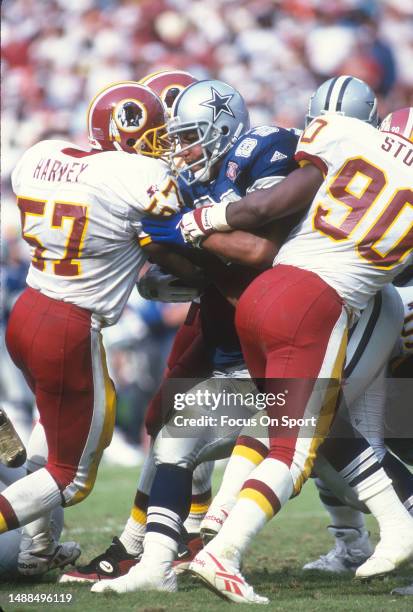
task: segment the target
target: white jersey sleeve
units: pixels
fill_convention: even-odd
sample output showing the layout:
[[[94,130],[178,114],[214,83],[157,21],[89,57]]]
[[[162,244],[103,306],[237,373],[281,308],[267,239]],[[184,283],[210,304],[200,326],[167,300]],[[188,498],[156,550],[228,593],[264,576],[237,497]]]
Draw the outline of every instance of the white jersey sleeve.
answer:
[[[39,143],[27,151],[15,168],[12,177],[12,184],[21,214],[23,238],[30,244],[32,260],[27,279],[28,285],[55,299],[69,302],[94,312],[93,320],[96,326],[113,324],[119,317],[137,278],[138,273],[146,258],[138,243],[137,236],[141,229],[141,219],[144,214],[169,215],[179,211],[181,204],[177,187],[167,165],[163,161],[119,151],[102,152],[82,150],[68,143],[56,140]]]
[[[304,218],[278,253],[275,262],[292,265],[315,272],[336,290],[348,306],[357,312],[364,309],[370,297],[399,273],[413,249],[413,145],[398,135],[384,133],[359,120],[332,114],[318,117],[304,130],[297,147],[296,158],[301,165],[308,163],[316,165],[323,173],[324,179]]]

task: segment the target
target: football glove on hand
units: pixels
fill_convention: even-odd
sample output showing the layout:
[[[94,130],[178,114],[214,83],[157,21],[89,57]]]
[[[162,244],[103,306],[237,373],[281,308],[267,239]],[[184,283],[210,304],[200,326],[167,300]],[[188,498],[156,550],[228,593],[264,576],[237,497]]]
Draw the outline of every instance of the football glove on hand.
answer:
[[[158,243],[174,245],[182,247],[191,248],[184,240],[179,228],[179,224],[182,218],[182,212],[168,217],[143,217],[141,222],[143,231],[146,235],[150,237],[152,243]],[[186,208],[185,210],[189,211],[190,209]]]
[[[185,241],[193,244],[199,246],[200,241],[209,235],[217,231],[229,231],[232,229],[226,221],[226,209],[230,201],[214,205],[207,205],[190,212],[184,214],[180,223],[180,227],[182,235]]]
[[[201,295],[202,287],[191,287],[186,285],[178,278],[171,274],[165,273],[157,264],[152,264],[146,272],[137,283],[137,288],[140,295],[145,299],[149,300],[172,303],[183,303],[190,302]]]

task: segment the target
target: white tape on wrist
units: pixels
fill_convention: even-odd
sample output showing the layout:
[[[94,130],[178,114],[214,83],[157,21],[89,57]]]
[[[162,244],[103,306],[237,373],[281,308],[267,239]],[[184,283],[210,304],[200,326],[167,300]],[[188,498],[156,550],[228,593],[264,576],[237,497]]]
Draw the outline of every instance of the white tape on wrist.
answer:
[[[227,231],[232,229],[230,225],[227,223],[226,216],[226,212],[227,206],[231,203],[230,201],[212,207],[208,209],[208,220],[211,227],[218,231]]]

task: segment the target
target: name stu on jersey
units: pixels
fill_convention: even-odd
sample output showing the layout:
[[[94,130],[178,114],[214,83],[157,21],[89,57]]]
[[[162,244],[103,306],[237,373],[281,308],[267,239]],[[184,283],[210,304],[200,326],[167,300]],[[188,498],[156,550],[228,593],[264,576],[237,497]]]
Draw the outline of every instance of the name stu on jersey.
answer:
[[[62,163],[60,160],[48,158],[49,159],[41,159],[36,166],[33,175],[34,178],[51,182],[58,181],[58,182],[62,181],[75,183],[79,181],[79,177],[89,165],[87,163],[71,162]]]
[[[387,136],[384,143],[380,146],[384,151],[389,152],[396,158],[400,157],[405,164],[410,167],[413,163],[413,148],[406,143],[402,142],[398,139],[397,140],[389,136]]]

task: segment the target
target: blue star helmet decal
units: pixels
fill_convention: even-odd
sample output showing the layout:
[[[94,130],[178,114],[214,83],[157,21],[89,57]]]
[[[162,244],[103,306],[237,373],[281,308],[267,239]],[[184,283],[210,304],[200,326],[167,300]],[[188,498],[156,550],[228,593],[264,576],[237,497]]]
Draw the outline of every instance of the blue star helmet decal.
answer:
[[[225,113],[234,118],[236,118],[229,104],[234,94],[222,95],[218,92],[215,88],[211,87],[211,99],[205,101],[199,104],[202,106],[208,107],[213,110],[213,123],[217,120],[221,113]]]

